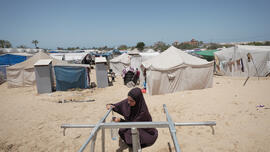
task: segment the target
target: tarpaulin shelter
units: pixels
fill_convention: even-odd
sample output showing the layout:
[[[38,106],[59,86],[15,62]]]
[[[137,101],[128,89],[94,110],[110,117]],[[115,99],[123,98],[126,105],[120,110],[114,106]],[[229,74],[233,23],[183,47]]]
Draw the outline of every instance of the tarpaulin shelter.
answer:
[[[39,52],[27,60],[23,62],[19,63],[9,67],[6,68],[7,76],[8,87],[14,87],[27,86],[31,86],[35,84],[35,78],[34,65],[38,60],[43,59],[52,59],[52,65],[59,65],[68,64],[64,61],[58,60],[53,58],[46,54],[42,52]]]
[[[194,53],[200,55],[205,59],[208,61],[210,61],[214,60],[214,52],[217,52],[219,50],[206,50],[204,51],[194,51]]]
[[[146,89],[148,94],[153,95],[162,94],[185,90],[203,89],[205,88],[212,87],[213,79],[213,68],[214,62],[209,62],[203,59],[198,58],[188,54],[172,46],[166,50],[159,55],[142,63],[142,68],[146,68],[146,80],[147,84]]]
[[[88,73],[89,73],[88,69],[89,65],[84,65],[86,66],[81,65],[79,66],[75,66],[71,64],[67,64],[69,65],[55,65],[54,68],[56,80],[56,91],[65,91],[69,89],[76,88],[83,88],[81,89],[87,88],[89,87],[89,83],[90,81]]]
[[[270,72],[270,46],[257,46],[241,45],[237,45],[237,46],[229,48],[225,48],[220,51],[215,52],[216,71],[218,75],[233,76],[246,76],[244,77],[251,76],[267,76]]]
[[[12,65],[22,62],[26,60],[32,56],[32,54],[22,53],[10,53],[6,54],[0,55],[0,65]]]

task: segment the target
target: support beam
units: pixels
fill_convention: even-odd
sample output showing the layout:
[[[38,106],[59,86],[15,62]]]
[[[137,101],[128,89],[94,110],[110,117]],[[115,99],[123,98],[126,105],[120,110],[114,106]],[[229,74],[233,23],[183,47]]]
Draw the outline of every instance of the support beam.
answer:
[[[91,132],[91,133],[88,139],[87,140],[80,149],[79,152],[83,152],[83,151],[92,139],[97,133],[100,128],[101,125],[100,124],[104,122],[109,114],[112,110],[112,108],[110,108],[105,115],[99,122]]]
[[[166,114],[167,121],[169,122],[169,127],[172,139],[173,139],[174,147],[175,145],[175,151],[177,152],[181,152],[180,147],[178,143],[178,140],[176,134],[176,130],[173,122],[169,114],[168,115],[168,111],[167,108],[165,104],[163,104],[164,111]]]

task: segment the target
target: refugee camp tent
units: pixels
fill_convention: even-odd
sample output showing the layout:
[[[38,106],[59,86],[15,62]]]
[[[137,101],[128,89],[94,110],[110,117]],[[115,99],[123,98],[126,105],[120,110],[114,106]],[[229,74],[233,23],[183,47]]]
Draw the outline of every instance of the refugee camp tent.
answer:
[[[154,53],[157,52],[153,50],[153,49],[149,49],[145,52],[148,53]]]
[[[121,75],[123,70],[130,66],[130,59],[131,57],[126,53],[125,53],[121,54],[121,55],[114,58],[110,60],[110,67],[113,71],[114,72],[116,73],[114,74]]]
[[[32,54],[24,53],[6,53],[8,54],[4,54],[0,55],[0,74],[5,81],[6,79],[6,67],[22,62],[26,60],[32,56]]]
[[[32,56],[32,54],[22,53],[6,53],[8,54],[4,54],[0,55],[0,65],[12,65],[22,62],[26,60]]]
[[[25,52],[30,53],[34,53],[42,51],[45,51],[43,49],[39,49],[25,48],[0,48],[0,52],[9,53],[21,53]]]
[[[141,61],[143,62],[156,56],[160,54],[159,52],[150,52],[152,53],[147,52],[145,53],[139,53],[141,57]]]
[[[150,59],[146,61],[142,62],[142,68],[146,68],[146,81],[147,83],[146,88],[148,94],[153,95],[162,94],[185,90],[202,89],[212,87],[213,77],[213,62],[207,62],[206,60],[195,57],[184,52],[172,46],[166,50],[159,55]]]
[[[7,73],[7,77],[8,87],[12,87],[29,86],[34,85],[35,81],[35,78],[34,65],[38,60],[43,59],[52,59],[52,65],[60,65],[67,64],[66,62],[55,59],[42,52],[38,52],[40,53],[37,53],[33,56],[27,60],[23,62],[13,65],[14,66],[7,67],[6,71]]]
[[[214,60],[214,52],[219,51],[217,50],[206,50],[204,51],[194,51],[194,53],[200,55],[205,59],[208,61],[210,61]]]
[[[220,51],[213,53],[215,54],[216,70],[217,74],[229,76],[246,76],[244,77],[251,76],[267,76],[270,72],[270,46],[255,46],[241,45],[237,45],[237,46],[229,48],[225,48]]]
[[[56,91],[65,91],[69,89],[76,88],[83,88],[81,89],[88,88],[90,85],[89,81],[90,83],[89,71],[90,67],[89,65],[85,65],[79,64],[81,65],[73,64],[68,64],[64,65],[55,65],[54,68],[56,80]]]

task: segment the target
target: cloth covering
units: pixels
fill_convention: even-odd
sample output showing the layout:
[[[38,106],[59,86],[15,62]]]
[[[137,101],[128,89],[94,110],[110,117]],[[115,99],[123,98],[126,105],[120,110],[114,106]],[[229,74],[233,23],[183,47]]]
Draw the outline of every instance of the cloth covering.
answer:
[[[54,68],[56,79],[56,90],[59,91],[65,91],[72,88],[87,88],[87,76],[86,72],[87,72],[85,67],[77,67],[59,66],[55,66]]]
[[[114,104],[112,104],[116,107],[112,110],[123,116],[126,122],[137,122],[148,121],[152,121],[152,118],[149,112],[142,93],[140,88],[133,88],[133,89],[129,91],[128,96],[132,97],[136,102],[135,106],[131,107],[128,103],[128,99],[126,99],[118,103]],[[153,128],[140,128],[139,130],[138,128],[140,139],[141,148],[153,145],[156,140],[158,136],[158,132],[157,129]],[[124,140],[127,145],[132,146],[132,140],[131,129],[126,128],[122,128],[120,129],[119,130],[119,136]]]
[[[270,46],[255,46],[241,45],[237,45],[237,46],[229,48],[225,48],[220,51],[214,52],[216,59],[220,61],[219,63],[227,63],[228,68],[225,66],[220,66],[219,64],[215,65],[221,67],[219,71],[216,72],[220,75],[231,76],[241,76],[245,77],[250,76],[265,76],[270,73],[269,69],[267,67],[267,62],[270,61]],[[239,61],[240,59],[240,63],[241,69],[239,66]],[[235,64],[231,64],[235,62],[237,63]]]
[[[202,89],[212,87],[213,79],[213,68],[214,62],[209,62],[205,60],[188,54],[179,49],[172,46],[159,55],[142,63],[142,67],[146,69],[146,80],[147,84],[146,88],[147,92],[151,95],[170,93],[178,91],[187,90]]]
[[[43,59],[52,59],[52,65],[63,65],[67,64],[67,62],[58,60],[51,57],[43,52],[38,52],[33,56],[25,61],[14,65],[12,66],[7,67],[7,77],[8,87],[14,87],[31,86],[35,84],[35,78],[34,65],[38,60]]]

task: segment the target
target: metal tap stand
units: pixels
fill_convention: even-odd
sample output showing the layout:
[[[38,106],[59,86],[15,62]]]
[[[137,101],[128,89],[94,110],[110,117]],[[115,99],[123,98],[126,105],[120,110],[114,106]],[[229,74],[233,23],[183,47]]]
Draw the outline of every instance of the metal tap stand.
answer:
[[[165,112],[167,121],[163,122],[131,122],[109,123],[105,123],[106,119],[112,110],[113,109],[109,109],[103,118],[95,125],[85,125],[81,124],[77,125],[65,124],[61,125],[61,128],[64,128],[63,133],[65,136],[65,130],[68,128],[93,128],[91,132],[89,137],[79,150],[79,152],[83,152],[86,147],[89,143],[91,141],[92,141],[90,149],[93,152],[95,151],[95,143],[97,134],[100,129],[102,129],[102,152],[105,152],[105,129],[116,128],[131,128],[132,138],[132,144],[133,152],[140,152],[141,150],[139,136],[138,128],[169,128],[176,152],[181,152],[180,148],[176,134],[176,131],[175,126],[210,126],[212,130],[213,135],[214,134],[214,130],[213,125],[214,127],[217,123],[213,121],[199,122],[191,122],[177,123],[173,122],[168,112],[166,105],[164,103],[163,107],[164,111]]]

